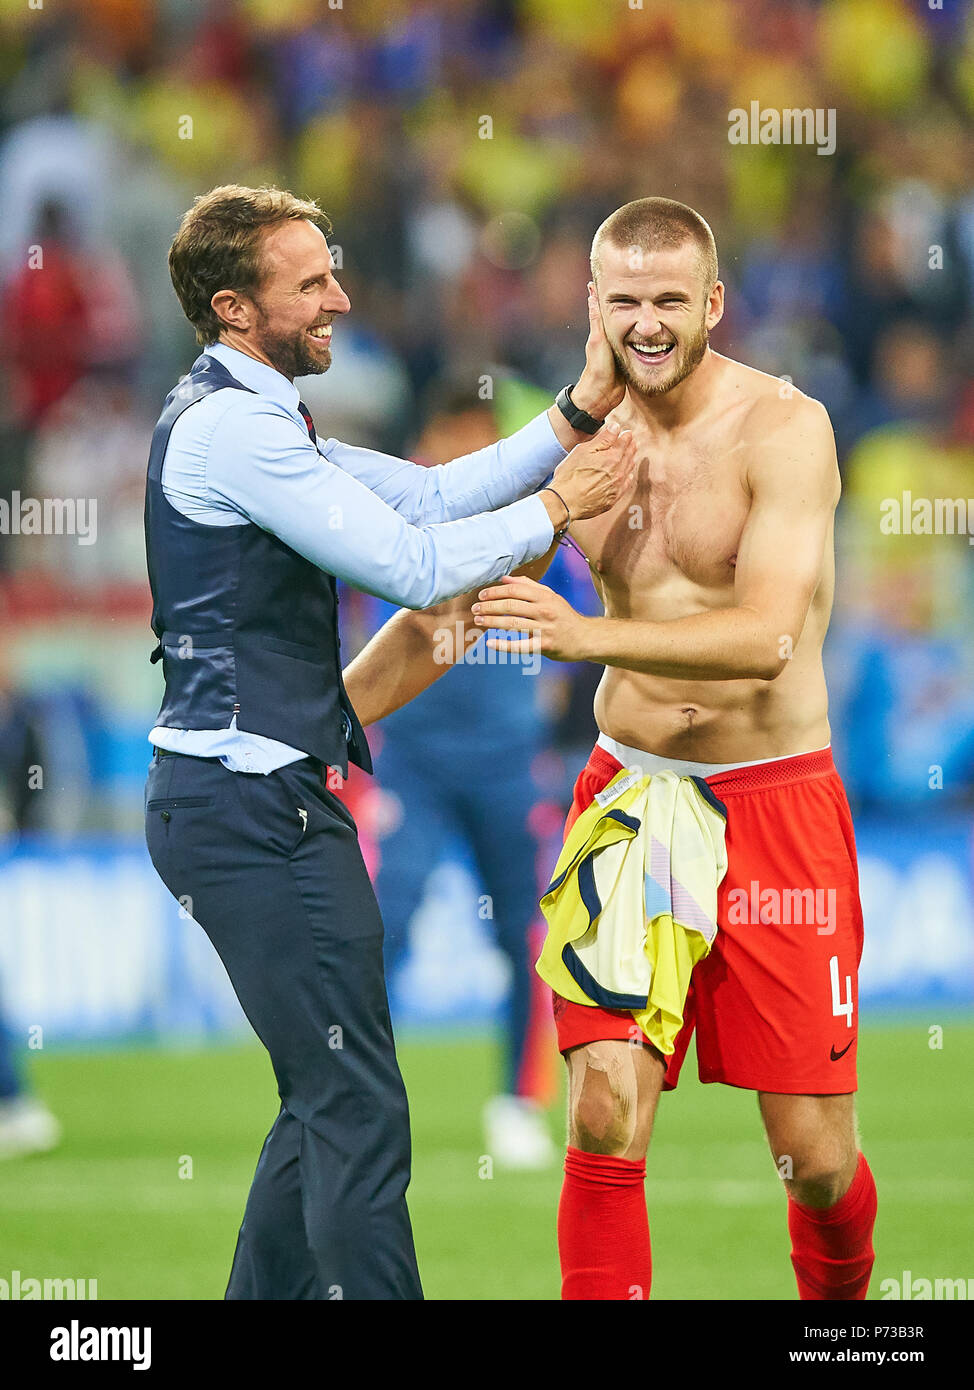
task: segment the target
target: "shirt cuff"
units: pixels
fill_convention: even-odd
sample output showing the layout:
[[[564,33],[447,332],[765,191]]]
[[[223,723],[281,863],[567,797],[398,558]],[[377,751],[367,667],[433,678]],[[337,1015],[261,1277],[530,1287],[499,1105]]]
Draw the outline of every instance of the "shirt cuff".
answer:
[[[511,536],[513,562],[510,569],[514,569],[546,553],[554,541],[554,529],[544,503],[538,495],[534,494],[503,509]]]
[[[505,441],[507,447],[515,449],[519,463],[518,476],[523,480],[524,490],[536,490],[551,478],[554,468],[566,458],[569,451],[561,446],[545,410]],[[519,464],[523,456],[524,465]]]

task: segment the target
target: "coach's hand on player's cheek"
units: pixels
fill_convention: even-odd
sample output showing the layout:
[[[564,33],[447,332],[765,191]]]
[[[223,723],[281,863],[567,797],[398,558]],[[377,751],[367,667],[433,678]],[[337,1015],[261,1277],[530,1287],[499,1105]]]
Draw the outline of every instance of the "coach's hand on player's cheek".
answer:
[[[589,334],[585,349],[586,361],[582,374],[572,392],[572,400],[577,407],[590,413],[597,419],[603,419],[620,404],[625,394],[625,382],[620,373],[616,359],[607,339],[594,281],[588,285],[588,304]]]
[[[524,577],[504,576],[498,585],[482,590],[472,608],[475,624],[479,627],[529,634],[521,638],[488,638],[485,645],[494,650],[526,653],[538,651],[554,660],[571,661],[584,659],[584,643],[585,627],[591,620],[578,613],[567,601],[549,587]]]

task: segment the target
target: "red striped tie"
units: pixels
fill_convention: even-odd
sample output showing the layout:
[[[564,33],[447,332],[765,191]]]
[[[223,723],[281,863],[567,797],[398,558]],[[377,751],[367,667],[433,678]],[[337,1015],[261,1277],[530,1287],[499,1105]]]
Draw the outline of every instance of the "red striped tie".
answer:
[[[310,438],[316,442],[316,432],[312,416],[306,405],[302,402],[298,402],[298,410],[306,424]]]

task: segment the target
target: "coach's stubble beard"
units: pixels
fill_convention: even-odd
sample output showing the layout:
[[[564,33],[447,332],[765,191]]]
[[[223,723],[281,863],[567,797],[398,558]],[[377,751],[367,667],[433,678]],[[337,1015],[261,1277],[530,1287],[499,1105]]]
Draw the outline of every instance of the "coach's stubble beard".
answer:
[[[328,370],[332,362],[331,347],[323,345],[315,347],[310,343],[305,329],[286,334],[272,331],[268,326],[268,319],[260,304],[256,303],[260,333],[260,347],[275,370],[293,381],[297,377],[320,374]]]

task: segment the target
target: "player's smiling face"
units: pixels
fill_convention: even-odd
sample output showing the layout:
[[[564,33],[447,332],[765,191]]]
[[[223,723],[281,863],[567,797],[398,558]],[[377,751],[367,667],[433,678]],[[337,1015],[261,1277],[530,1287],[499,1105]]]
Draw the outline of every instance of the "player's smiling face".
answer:
[[[273,367],[289,378],[325,372],[331,364],[332,320],[350,309],[350,302],[333,275],[333,261],[322,231],[309,221],[289,220],[265,233],[262,250],[264,278],[253,299],[258,314],[252,343]]]
[[[723,288],[719,281],[713,289],[703,281],[699,255],[691,241],[677,248],[655,251],[618,247],[606,241],[599,250],[596,284],[607,338],[629,388],[642,397],[660,395],[671,390],[691,373],[706,353],[710,329],[720,320],[723,304]]]

